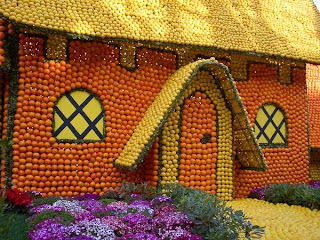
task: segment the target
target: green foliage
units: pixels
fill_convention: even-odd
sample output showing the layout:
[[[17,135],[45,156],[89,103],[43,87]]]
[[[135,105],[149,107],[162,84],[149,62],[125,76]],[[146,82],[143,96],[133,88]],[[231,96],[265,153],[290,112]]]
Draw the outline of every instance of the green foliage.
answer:
[[[265,193],[265,200],[274,204],[279,203],[285,203],[289,205],[297,205],[305,207],[312,209],[320,209],[320,188],[313,188],[307,185],[303,184],[292,185],[287,183],[281,183],[279,184],[271,185],[266,188]]]
[[[117,191],[113,190],[108,190],[100,197],[103,199],[118,200],[119,200],[119,193]]]
[[[61,197],[57,196],[50,196],[52,197],[40,198],[33,199],[33,203],[32,205],[33,207],[38,206],[44,204],[48,204],[52,205],[52,204],[61,199]]]
[[[32,230],[35,226],[37,224],[46,220],[51,219],[55,219],[59,222],[66,225],[72,222],[74,222],[74,218],[69,212],[65,211],[55,211],[47,210],[45,211],[35,215],[28,219],[28,229]]]
[[[258,238],[262,236],[264,231],[261,227],[252,225],[250,221],[247,219],[242,211],[235,211],[231,208],[226,206],[226,203],[220,200],[213,195],[209,194],[206,192],[181,186],[176,184],[165,186],[166,195],[171,197],[174,201],[178,209],[186,214],[190,220],[194,222],[193,232],[202,236],[203,239],[225,240],[226,239],[238,239],[241,237],[248,239]]]
[[[11,140],[9,140],[5,138],[5,139],[0,140],[0,149],[2,150],[2,154],[4,154],[7,149],[13,145],[13,141]]]
[[[97,200],[105,204],[105,205],[109,205],[107,204],[118,201],[114,199],[104,198],[99,200]]]
[[[8,165],[10,170],[10,168],[11,163],[10,162],[10,150],[13,144],[13,141],[6,138],[0,140],[0,160],[3,159],[5,163],[6,169],[5,182],[5,186],[4,191],[12,186],[11,181],[11,175],[9,175],[8,170]],[[1,160],[0,163],[0,171],[1,173],[2,169],[4,166],[1,165]]]
[[[8,204],[6,201],[6,190],[9,186],[10,187],[7,183],[7,174],[6,177],[6,183],[4,188],[0,193],[1,194],[0,199],[0,239],[25,239],[26,235],[27,234],[22,234],[18,231],[19,232],[12,231],[12,224],[16,221],[15,217],[17,216],[21,216],[22,215],[17,215],[13,213],[11,213],[5,214],[5,210],[6,212],[8,208]],[[6,138],[4,139],[0,139],[0,172],[2,171],[3,165],[2,167],[1,162],[2,158],[4,160],[6,165],[7,165],[9,160],[8,155],[9,148],[13,145],[13,141]],[[12,232],[15,232],[14,236],[18,236],[21,238],[12,238],[11,235]],[[22,224],[16,223],[20,226]]]
[[[27,214],[6,213],[6,214],[1,215],[0,220],[0,240],[25,240],[30,239],[27,237],[28,231],[26,224],[26,220],[28,216]]]
[[[95,212],[93,215],[99,218],[102,218],[106,216],[110,216],[115,214],[115,211],[109,210],[110,211]]]
[[[161,189],[157,189],[148,185],[148,183],[143,183],[137,184],[129,182],[124,182],[119,189],[120,194],[119,194],[121,198],[126,198],[127,195],[134,194],[139,194],[146,200],[150,200],[156,196],[162,195],[161,194]]]
[[[0,217],[2,217],[2,215],[6,209],[7,208],[7,204],[5,200],[6,200],[6,195],[4,190],[0,191],[1,194],[0,199]]]

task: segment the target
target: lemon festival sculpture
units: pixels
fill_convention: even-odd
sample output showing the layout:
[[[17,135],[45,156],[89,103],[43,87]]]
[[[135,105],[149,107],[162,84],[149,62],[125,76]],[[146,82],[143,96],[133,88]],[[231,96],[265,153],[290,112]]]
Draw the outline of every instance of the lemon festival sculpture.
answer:
[[[89,192],[101,194],[108,189],[121,185],[122,181],[147,182],[152,186],[170,183],[178,183],[213,193],[223,200],[231,200],[235,197],[246,198],[252,188],[282,182],[299,183],[309,181],[309,143],[307,110],[306,63],[320,63],[319,15],[312,1],[277,0],[269,1],[250,0],[180,1],[119,1],[67,0],[63,1],[14,0],[0,2],[1,25],[0,30],[0,109],[1,137],[14,141],[1,162],[1,187],[13,185],[20,189],[41,191],[45,196],[71,196]]]

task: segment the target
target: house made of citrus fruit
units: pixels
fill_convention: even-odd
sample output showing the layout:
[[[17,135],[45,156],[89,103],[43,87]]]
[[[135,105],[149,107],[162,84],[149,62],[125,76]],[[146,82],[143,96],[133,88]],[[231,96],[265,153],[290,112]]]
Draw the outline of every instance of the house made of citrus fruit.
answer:
[[[100,193],[120,185],[123,181],[146,182],[153,186],[169,183],[178,183],[210,192],[225,200],[235,197],[246,197],[252,188],[280,182],[299,183],[309,181],[306,74],[306,62],[320,63],[319,15],[312,1],[280,0],[217,0],[211,1],[189,0],[132,1],[56,0],[13,0],[0,2],[1,25],[0,29],[1,101],[0,117],[2,138],[14,142],[5,148],[1,165],[1,186],[13,184],[20,189],[41,191],[45,196],[56,195],[69,196],[90,192]]]

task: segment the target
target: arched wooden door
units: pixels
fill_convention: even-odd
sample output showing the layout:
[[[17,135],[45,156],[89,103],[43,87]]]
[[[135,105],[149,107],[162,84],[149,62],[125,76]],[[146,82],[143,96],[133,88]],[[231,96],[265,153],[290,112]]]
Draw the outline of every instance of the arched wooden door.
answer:
[[[218,150],[217,151],[216,127],[217,113],[214,105],[205,92],[196,91],[191,96],[186,99],[181,107],[180,136],[180,147],[181,151],[179,169],[179,183],[183,185],[207,191],[215,194],[216,186],[216,166]]]

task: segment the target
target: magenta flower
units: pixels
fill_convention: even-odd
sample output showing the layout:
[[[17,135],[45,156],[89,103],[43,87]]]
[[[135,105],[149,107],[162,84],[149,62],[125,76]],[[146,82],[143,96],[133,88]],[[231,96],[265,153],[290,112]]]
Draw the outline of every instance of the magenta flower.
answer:
[[[76,215],[87,212],[87,210],[83,209],[79,203],[78,201],[61,200],[57,200],[53,205],[55,207],[63,207],[70,213],[74,216],[78,216]]]
[[[130,213],[120,219],[129,226],[128,227],[132,229],[130,230],[134,233],[143,232],[151,232],[152,230],[152,219],[149,217],[140,213]]]
[[[108,240],[116,239],[116,235],[114,233],[113,229],[107,224],[103,223],[100,219],[96,218],[97,219],[91,219],[93,220],[86,219],[80,222],[74,223],[67,227],[68,233],[72,236],[81,236],[81,235],[94,238],[97,239],[110,239]]]
[[[121,235],[121,236],[126,234],[132,230],[123,222],[116,216],[106,216],[101,219],[101,222],[110,226],[114,231],[117,235]]]
[[[161,240],[171,239],[174,240],[201,240],[201,237],[197,235],[193,235],[188,231],[184,229],[181,227],[177,227],[174,229],[166,230],[165,233],[164,231],[160,237]]]
[[[128,212],[149,213],[147,214],[151,215],[153,214],[153,210],[149,202],[144,200],[135,200],[128,206],[127,211]]]
[[[67,209],[65,207],[61,206],[54,206],[47,204],[43,204],[38,206],[37,206],[30,209],[29,212],[31,214],[36,214],[41,213],[48,210],[53,211],[66,211]]]
[[[139,233],[134,233],[136,234],[130,233],[128,234],[119,239],[120,240],[125,240],[129,239],[134,240],[159,240],[159,238],[155,235],[151,233],[147,233],[141,232]]]
[[[189,231],[193,223],[189,220],[185,214],[181,212],[166,212],[168,213],[155,217],[153,220],[153,227],[154,231],[165,232],[171,230],[173,230],[178,227]]]
[[[128,204],[126,202],[120,201],[116,201],[118,202],[113,202],[108,204],[107,206],[108,208],[106,209],[110,210],[113,210],[119,212],[125,212],[128,207]]]
[[[33,229],[29,232],[28,237],[33,240],[63,240],[67,239],[69,235],[68,232],[67,228],[63,224],[59,223],[52,219],[49,219],[37,224],[34,229]]]
[[[173,200],[169,197],[165,196],[160,196],[158,197],[157,197],[151,200],[151,205],[154,207],[156,207],[162,204],[170,204],[170,205],[174,204]]]
[[[51,212],[65,211],[71,213],[74,217],[74,222],[63,225],[62,220],[57,216],[37,224],[30,232],[28,236],[33,240],[87,240],[108,239],[123,240],[127,239],[138,240],[198,240],[202,238],[191,233],[190,230],[193,223],[189,221],[186,215],[181,212],[176,212],[176,208],[173,204],[172,199],[167,197],[158,197],[150,202],[141,199],[135,200],[128,204],[123,201],[113,202],[107,205],[94,199],[90,199],[90,194],[78,200],[72,200],[60,199],[51,205],[45,204],[35,207],[30,210],[30,214],[34,214],[29,219],[34,219],[38,214],[44,211],[53,211]],[[111,209],[113,215],[108,215]],[[104,216],[100,218],[96,216]]]
[[[153,215],[155,216],[159,216],[167,214],[169,212],[175,212],[176,210],[176,209],[175,205],[164,205],[159,207],[155,210],[154,211]]]
[[[101,197],[97,194],[88,194],[90,193],[86,194],[76,197],[75,199],[79,201],[88,200],[99,200],[100,198]]]

